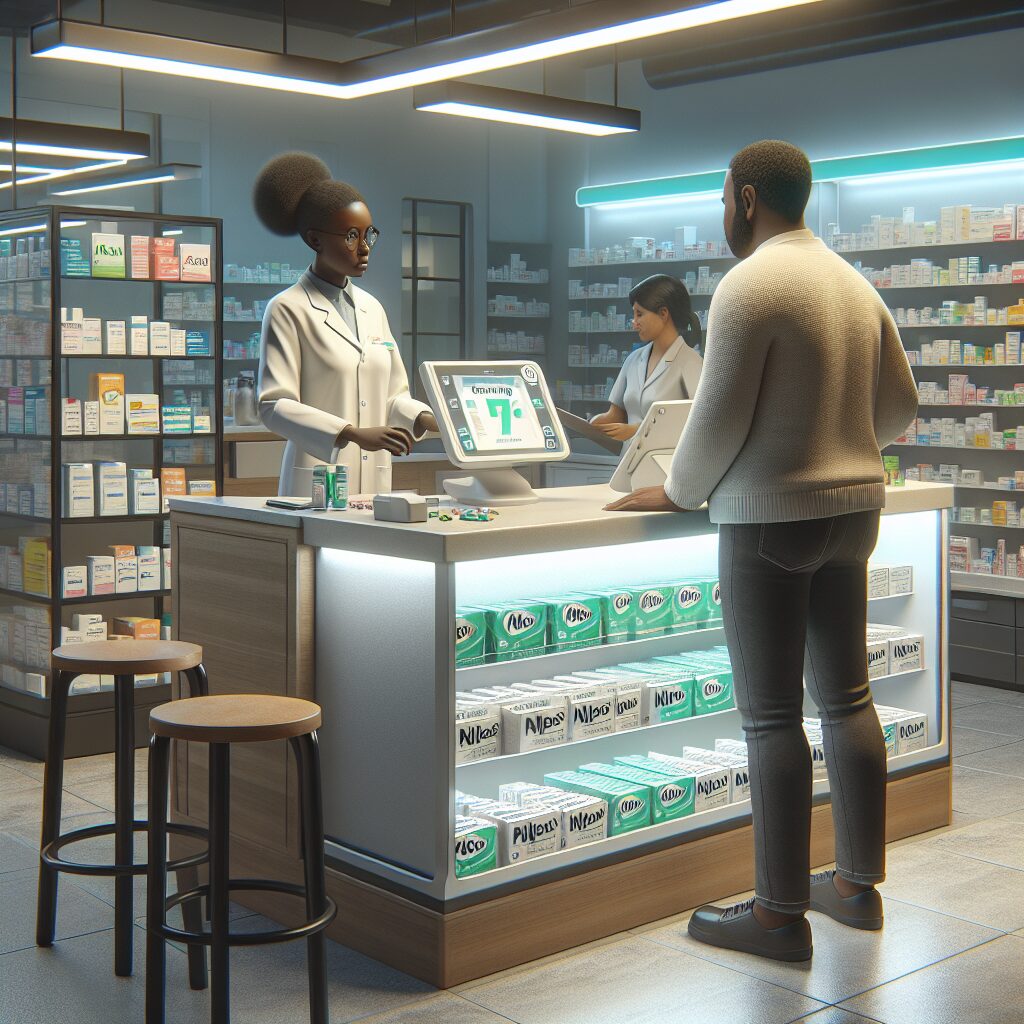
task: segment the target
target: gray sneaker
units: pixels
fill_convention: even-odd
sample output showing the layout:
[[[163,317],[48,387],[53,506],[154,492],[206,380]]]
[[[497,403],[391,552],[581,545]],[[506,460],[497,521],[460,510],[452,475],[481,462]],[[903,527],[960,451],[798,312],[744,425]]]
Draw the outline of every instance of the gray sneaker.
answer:
[[[689,935],[698,941],[718,947],[735,950],[781,961],[796,962],[810,960],[813,951],[810,925],[805,918],[775,929],[766,929],[753,916],[754,899],[728,907],[704,906],[694,912],[688,924]]]
[[[865,930],[878,930],[882,928],[884,919],[882,897],[876,889],[872,888],[849,897],[842,897],[836,889],[834,884],[835,870],[830,870],[812,874],[810,881],[810,909],[825,914],[838,922],[848,926]]]

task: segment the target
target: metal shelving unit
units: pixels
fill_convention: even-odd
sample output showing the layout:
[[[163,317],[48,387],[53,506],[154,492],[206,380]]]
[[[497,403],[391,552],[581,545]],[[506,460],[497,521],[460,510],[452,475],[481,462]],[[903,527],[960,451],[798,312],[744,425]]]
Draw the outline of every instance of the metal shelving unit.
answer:
[[[105,554],[112,543],[169,547],[166,514],[71,517],[62,514],[63,463],[118,460],[133,468],[150,468],[158,479],[162,468],[184,468],[187,479],[213,480],[218,494],[223,486],[221,287],[219,271],[203,282],[62,273],[61,239],[80,242],[83,255],[90,253],[92,232],[157,237],[167,230],[175,230],[177,242],[210,244],[212,269],[220,266],[223,227],[219,219],[55,206],[0,214],[0,257],[24,249],[35,270],[0,279],[0,364],[6,364],[0,392],[9,400],[11,388],[35,387],[33,413],[42,416],[31,435],[8,429],[0,437],[0,479],[33,507],[30,513],[8,500],[0,513],[0,543],[16,550],[21,537],[46,541],[48,594],[26,593],[5,576],[0,601],[6,641],[0,652],[0,743],[42,757],[46,742],[50,650],[60,644],[61,626],[71,626],[73,614],[111,608],[120,614],[162,619],[169,590],[63,597],[63,566],[83,564],[87,554]],[[212,430],[207,433],[62,435],[62,407],[64,398],[85,399],[92,369],[125,374],[125,391],[157,394],[162,407],[174,390],[193,391],[189,404],[208,410]],[[78,307],[105,322],[145,313],[149,322],[169,320],[177,328],[208,330],[209,355],[144,356],[62,353],[62,310]],[[68,724],[69,757],[112,750],[113,692],[72,694]],[[204,288],[200,303],[212,302],[213,316],[201,319],[165,316],[168,289],[185,293]],[[149,707],[169,698],[168,685],[139,687],[136,712],[141,737]],[[201,442],[210,455],[209,461],[184,463],[167,455],[174,441]],[[26,671],[46,677],[43,696],[16,687]],[[192,363],[193,374],[168,374],[175,363]],[[125,273],[130,275],[130,256],[125,252]],[[21,638],[31,634],[30,648]]]

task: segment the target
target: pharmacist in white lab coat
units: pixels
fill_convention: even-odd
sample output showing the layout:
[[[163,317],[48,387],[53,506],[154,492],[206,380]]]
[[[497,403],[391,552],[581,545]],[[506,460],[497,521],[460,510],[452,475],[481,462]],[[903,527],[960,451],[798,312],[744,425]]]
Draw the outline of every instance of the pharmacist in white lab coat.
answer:
[[[692,307],[689,293],[680,280],[659,273],[646,279],[633,288],[628,297],[633,309],[634,327],[641,340],[648,343],[628,354],[609,394],[609,409],[591,420],[613,439],[625,442],[632,438],[654,401],[692,400],[700,379],[703,362],[695,347],[700,341],[701,325]]]
[[[429,407],[411,397],[405,368],[381,303],[352,282],[367,271],[370,253],[379,236],[363,198],[350,185],[332,180],[326,166],[316,156],[290,152],[271,161],[259,175],[254,190],[254,205],[261,220],[275,234],[298,234],[315,253],[312,265],[296,283],[270,300],[263,319],[258,395],[259,418],[269,430],[287,440],[280,474],[279,495],[310,496],[314,465],[335,464],[347,466],[350,494],[386,493],[391,489],[391,456],[408,454],[415,440],[438,427]]]

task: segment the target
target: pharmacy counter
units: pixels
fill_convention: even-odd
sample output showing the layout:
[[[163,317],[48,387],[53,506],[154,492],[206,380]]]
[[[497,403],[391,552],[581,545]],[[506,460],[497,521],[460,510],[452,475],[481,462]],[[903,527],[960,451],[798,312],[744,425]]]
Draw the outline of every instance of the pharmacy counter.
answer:
[[[516,781],[541,784],[546,775],[628,755],[677,754],[686,745],[713,749],[716,739],[743,739],[738,713],[729,705],[708,713],[516,752],[499,747],[463,764],[456,755],[455,702],[458,693],[670,656],[698,658],[725,641],[717,614],[651,635],[602,638],[576,650],[536,647],[517,660],[455,667],[455,608],[474,607],[717,576],[717,534],[705,513],[604,513],[614,494],[605,486],[550,488],[535,505],[506,509],[491,523],[451,521],[404,525],[375,522],[369,512],[291,512],[269,509],[257,498],[171,499],[175,618],[179,638],[202,644],[213,692],[282,693],[316,700],[325,708],[321,742],[330,889],[342,908],[334,933],[341,941],[444,987],[751,888],[749,803],[741,798],[641,828],[469,874],[455,854],[455,793],[496,799],[500,785]],[[876,703],[917,715],[916,735],[891,757],[888,833],[891,840],[947,824],[950,792],[946,553],[951,486],[910,484],[889,491],[875,563],[901,566],[902,585],[872,598],[868,620],[917,639],[919,659],[874,675]],[[269,864],[288,875],[299,876],[294,769],[285,746],[260,745],[233,757],[233,848],[237,874],[264,875]],[[206,803],[203,752],[189,749],[178,753],[173,790],[178,819],[201,822]],[[827,779],[816,777],[813,864],[833,859]],[[252,904],[269,913],[285,909],[255,897]]]

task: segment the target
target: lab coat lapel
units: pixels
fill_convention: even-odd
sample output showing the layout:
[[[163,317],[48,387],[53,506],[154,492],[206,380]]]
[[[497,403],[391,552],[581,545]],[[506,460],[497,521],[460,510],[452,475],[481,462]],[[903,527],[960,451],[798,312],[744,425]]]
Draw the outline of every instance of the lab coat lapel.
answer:
[[[676,356],[683,342],[680,337],[673,344],[665,353],[652,375],[648,377],[643,385],[643,389],[653,386],[664,374],[668,370]],[[644,372],[646,372],[646,360],[643,367]]]
[[[362,351],[359,342],[341,316],[335,305],[321,292],[314,282],[306,276],[303,285],[311,306],[322,315],[324,324],[350,344],[358,351]],[[357,324],[359,323],[357,313]]]

